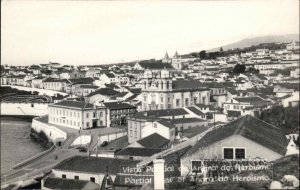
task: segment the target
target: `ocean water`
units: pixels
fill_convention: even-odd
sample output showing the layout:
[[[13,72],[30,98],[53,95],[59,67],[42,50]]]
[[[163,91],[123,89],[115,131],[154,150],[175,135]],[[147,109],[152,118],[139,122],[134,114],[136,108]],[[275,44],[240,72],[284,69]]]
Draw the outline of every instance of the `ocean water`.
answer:
[[[8,171],[10,167],[20,162],[41,152],[47,150],[42,145],[34,141],[30,137],[31,119],[27,119],[16,117],[5,117],[1,116],[1,169],[1,173]]]

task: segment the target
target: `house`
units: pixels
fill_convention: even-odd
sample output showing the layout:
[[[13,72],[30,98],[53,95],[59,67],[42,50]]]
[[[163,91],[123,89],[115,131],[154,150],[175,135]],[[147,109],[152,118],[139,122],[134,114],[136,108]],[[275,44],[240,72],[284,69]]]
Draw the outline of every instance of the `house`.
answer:
[[[256,108],[261,111],[261,110],[265,108],[270,104],[259,96],[255,96],[253,97],[239,97],[233,98],[227,101],[223,104],[224,112],[229,117],[237,118],[238,117],[242,115],[245,109],[246,108],[250,107],[252,108]]]
[[[177,70],[182,70],[184,65],[186,65],[193,62],[194,61],[198,60],[200,58],[195,57],[191,55],[178,55],[177,50],[174,55],[171,60],[172,60],[171,63],[173,67]]]
[[[144,72],[144,76],[140,83],[142,88],[142,94],[141,92],[142,102],[142,110],[149,110],[170,109],[188,107],[192,105],[201,103],[206,104],[210,104],[210,91],[205,85],[198,81],[189,79],[185,80],[180,79],[176,80],[172,80],[171,73],[167,70],[163,70],[158,73],[154,73],[149,70]]]
[[[68,79],[69,83],[66,88],[66,92],[71,93],[77,96],[81,96],[82,97],[84,92],[81,87],[83,85],[93,85],[93,84],[95,80],[94,78],[89,78],[90,77],[86,78],[72,79]]]
[[[181,160],[181,176],[185,176],[191,172],[191,161],[198,160],[210,160],[208,159],[221,160],[225,159],[232,160],[238,160],[256,158],[265,159],[268,161],[272,161],[282,157],[286,154],[287,141],[285,136],[281,129],[274,126],[263,121],[248,115],[247,115],[222,126],[221,126],[209,132],[204,136],[189,150],[186,153]]]
[[[77,95],[85,97],[86,96],[91,93],[96,91],[96,90],[100,88],[97,86],[92,85],[88,85],[84,84],[85,85],[80,85],[77,90],[76,93]]]
[[[227,100],[235,97],[239,96],[240,93],[236,90],[234,89],[236,88],[230,87],[228,88],[226,88],[227,96]]]
[[[37,77],[30,79],[32,80],[31,85],[32,88],[43,88],[43,80],[47,79],[46,78],[41,76],[37,76]]]
[[[81,156],[75,156],[70,158],[66,159],[54,167],[52,171],[54,178],[67,179],[77,180],[90,181],[97,184],[101,186],[106,181],[108,177],[112,184],[115,179],[116,175],[121,171],[121,166],[135,167],[138,161],[132,160],[112,158],[95,157]]]
[[[299,83],[277,83],[274,87],[274,93],[276,93],[276,97],[281,97],[292,94],[295,92],[299,92]]]
[[[300,69],[298,68],[294,69],[296,70],[291,70],[290,75],[291,76],[289,77],[298,78],[299,81],[300,73]]]
[[[138,140],[129,145],[129,147],[142,147],[154,149],[167,149],[170,145],[170,140],[169,140],[162,136],[157,133],[152,133],[154,134],[149,135]]]
[[[211,93],[210,91],[211,98],[215,100],[218,107],[222,107],[222,104],[227,100],[227,96],[226,87],[233,87],[233,83],[231,82],[221,82],[223,83],[217,82],[205,82],[207,83],[203,83],[210,89]]]
[[[49,104],[48,107],[49,112],[48,121],[50,124],[54,124],[59,125],[64,127],[68,127],[76,129],[87,129],[96,127],[100,127],[107,126],[108,121],[106,115],[107,115],[105,107],[96,106],[87,102],[79,101],[62,100],[62,101],[53,104]]]
[[[54,68],[60,68],[61,66],[61,64],[56,62],[50,62],[48,63],[49,67]]]
[[[117,83],[118,82],[116,77],[113,73],[107,72],[103,73],[100,77],[100,81],[101,81],[105,84]]]
[[[299,92],[294,92],[291,94],[280,97],[281,103],[283,106],[284,107],[288,107],[290,106],[294,107],[298,105],[299,105],[299,100],[300,102],[299,96]]]
[[[126,118],[135,114],[136,112],[136,107],[126,103],[122,102],[104,102],[103,104],[104,106],[107,110],[107,116],[106,114],[107,120],[107,126],[109,126],[126,125],[127,123],[127,122]]]
[[[40,73],[41,69],[41,66],[39,65],[32,65],[28,67],[27,70],[33,72],[34,75],[42,74]]]
[[[288,44],[287,43],[286,49],[291,51],[292,50],[299,50],[300,44],[299,46],[300,43],[295,41],[293,42],[292,42]]]
[[[263,70],[276,69],[283,69],[283,65],[280,63],[256,63],[258,64],[254,64],[254,68],[259,70]]]
[[[97,90],[96,90],[93,92],[87,95],[86,94],[85,100],[90,103],[97,104],[101,103],[102,102],[108,101],[110,98],[115,96],[120,93],[110,88],[101,88]]]
[[[115,153],[115,156],[116,158],[125,159],[142,160],[159,152],[161,152],[161,149],[157,149],[141,147],[127,147]]]
[[[249,79],[250,81],[254,81],[255,83],[260,84],[268,85],[268,80],[264,75],[260,74],[254,74],[250,76]]]
[[[22,86],[31,86],[31,83],[28,83],[26,82],[32,79],[32,77],[28,75],[17,75],[19,76],[14,76],[16,84],[15,82],[15,85]]]
[[[42,82],[43,84],[43,89],[59,91],[65,92],[67,87],[67,84],[71,83],[70,82],[69,80],[65,79],[57,79],[51,78],[47,78]]]

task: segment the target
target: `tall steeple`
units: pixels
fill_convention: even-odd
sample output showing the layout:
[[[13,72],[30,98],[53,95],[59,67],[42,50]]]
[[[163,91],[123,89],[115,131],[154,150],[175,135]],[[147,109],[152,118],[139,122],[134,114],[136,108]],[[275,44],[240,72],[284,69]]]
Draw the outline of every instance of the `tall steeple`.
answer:
[[[173,55],[173,58],[178,58],[179,56],[176,50],[174,57]]]
[[[169,58],[167,51],[164,57],[165,60],[168,60]]]

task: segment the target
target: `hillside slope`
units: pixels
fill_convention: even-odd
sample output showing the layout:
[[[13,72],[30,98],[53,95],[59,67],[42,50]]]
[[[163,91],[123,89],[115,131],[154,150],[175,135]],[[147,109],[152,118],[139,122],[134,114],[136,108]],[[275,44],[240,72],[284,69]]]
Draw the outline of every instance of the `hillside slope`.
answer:
[[[263,43],[282,42],[288,42],[295,41],[299,41],[299,34],[290,34],[286,35],[271,35],[244,39],[234,43],[226,45],[223,45],[223,50],[227,50],[230,49],[248,47],[253,45],[257,45]],[[207,51],[211,52],[214,51],[218,51],[220,47],[216,47],[218,48],[214,48]]]

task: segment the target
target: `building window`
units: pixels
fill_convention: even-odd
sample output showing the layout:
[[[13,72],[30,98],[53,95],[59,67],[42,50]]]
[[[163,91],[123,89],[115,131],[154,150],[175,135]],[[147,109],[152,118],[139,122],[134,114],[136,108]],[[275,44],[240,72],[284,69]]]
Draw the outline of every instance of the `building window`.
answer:
[[[87,113],[86,116],[86,118],[89,118],[89,113]]]
[[[235,151],[235,159],[245,159],[245,149],[243,148],[236,148]]]
[[[100,112],[100,117],[102,117],[102,112]]]
[[[66,178],[66,174],[62,174],[62,178],[65,179]]]
[[[132,130],[130,130],[130,137],[134,136],[133,135]]]
[[[189,106],[189,99],[187,97],[185,100],[185,106]]]
[[[74,176],[74,179],[79,180],[79,176]]]
[[[223,154],[224,158],[225,159],[233,159],[234,158],[233,149],[234,148],[224,148],[223,152],[224,156]]]
[[[180,99],[176,99],[176,106],[179,107],[180,101]]]
[[[90,177],[90,181],[95,183],[95,177]]]

